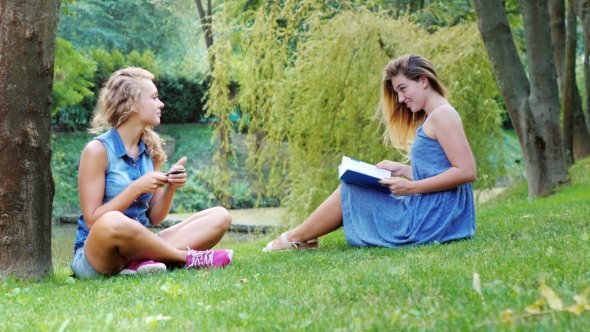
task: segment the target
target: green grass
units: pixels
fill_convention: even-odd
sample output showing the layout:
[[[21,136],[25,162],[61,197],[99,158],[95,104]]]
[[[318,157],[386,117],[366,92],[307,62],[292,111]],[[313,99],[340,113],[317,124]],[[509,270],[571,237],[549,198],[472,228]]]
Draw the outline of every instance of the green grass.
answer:
[[[478,230],[474,239],[446,244],[396,249],[374,248],[354,248],[347,245],[340,230],[321,240],[322,248],[314,251],[265,253],[259,251],[268,239],[232,246],[236,253],[234,262],[228,268],[204,271],[175,271],[153,276],[133,276],[94,280],[76,280],[68,277],[69,270],[58,270],[56,275],[36,283],[11,280],[0,282],[0,330],[53,331],[111,331],[115,330],[146,331],[169,330],[173,331],[296,330],[331,331],[385,330],[438,331],[505,330],[590,331],[590,311],[577,316],[568,312],[554,312],[533,316],[526,313],[525,308],[540,298],[539,281],[544,280],[568,306],[573,304],[572,297],[590,286],[590,268],[587,263],[590,250],[590,158],[579,163],[571,169],[573,183],[547,198],[527,199],[526,183],[519,183],[485,205],[478,207]],[[472,275],[475,271],[480,275],[482,297],[473,288]],[[512,310],[513,324],[500,322],[505,310]]]

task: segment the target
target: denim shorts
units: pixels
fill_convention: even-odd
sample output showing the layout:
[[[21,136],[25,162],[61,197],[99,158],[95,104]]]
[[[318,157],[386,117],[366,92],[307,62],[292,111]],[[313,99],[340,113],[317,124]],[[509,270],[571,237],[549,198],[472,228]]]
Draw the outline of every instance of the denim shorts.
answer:
[[[82,247],[77,249],[74,253],[73,260],[70,266],[75,275],[79,278],[88,279],[102,276],[104,275],[98,272],[91,266],[86,257],[84,247]]]

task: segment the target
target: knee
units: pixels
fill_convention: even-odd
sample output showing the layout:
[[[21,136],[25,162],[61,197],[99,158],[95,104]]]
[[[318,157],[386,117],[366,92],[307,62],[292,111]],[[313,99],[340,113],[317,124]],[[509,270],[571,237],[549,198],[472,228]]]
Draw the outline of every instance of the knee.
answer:
[[[218,228],[223,230],[225,231],[229,229],[231,225],[232,221],[232,218],[228,210],[222,207],[216,207],[212,208],[212,214],[214,217],[214,222]]]
[[[141,226],[139,223],[135,222],[127,217],[122,213],[118,211],[111,211],[106,213],[98,219],[95,223],[92,228],[94,230],[100,230],[102,234],[103,232],[113,237],[120,236],[126,234],[133,234],[136,226]]]

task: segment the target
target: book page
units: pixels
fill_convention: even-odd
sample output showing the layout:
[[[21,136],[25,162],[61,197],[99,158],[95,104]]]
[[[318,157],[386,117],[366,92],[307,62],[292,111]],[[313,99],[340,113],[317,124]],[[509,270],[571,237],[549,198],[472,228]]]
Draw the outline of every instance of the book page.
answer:
[[[368,175],[381,179],[386,178],[391,176],[391,172],[387,170],[378,168],[373,165],[360,161],[351,158],[346,156],[343,156],[342,164],[339,167],[339,175],[341,176],[345,171],[349,169],[354,171]]]

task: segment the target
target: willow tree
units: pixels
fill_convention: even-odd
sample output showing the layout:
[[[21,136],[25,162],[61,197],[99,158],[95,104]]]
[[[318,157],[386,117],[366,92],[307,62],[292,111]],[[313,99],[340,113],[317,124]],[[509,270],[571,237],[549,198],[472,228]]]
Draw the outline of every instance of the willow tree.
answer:
[[[500,173],[490,155],[490,151],[501,151],[500,109],[495,101],[499,94],[494,82],[493,72],[485,53],[476,26],[472,24],[440,29],[434,33],[427,32],[407,17],[394,21],[390,16],[350,6],[336,11],[324,1],[306,0],[302,1],[286,1],[261,7],[243,31],[241,58],[233,67],[240,87],[238,94],[239,107],[249,116],[252,136],[264,131],[264,143],[261,148],[249,150],[256,155],[259,171],[279,169],[284,181],[271,181],[284,195],[284,202],[290,223],[298,223],[338,186],[337,167],[343,154],[375,163],[383,159],[399,160],[403,157],[383,142],[378,110],[382,70],[391,58],[408,53],[420,53],[431,59],[436,66],[440,76],[451,92],[450,100],[463,117],[465,129],[476,156],[480,177],[477,183],[478,187],[491,187]]]
[[[478,25],[511,119],[517,133],[524,157],[528,183],[529,195],[533,196],[548,195],[560,185],[569,181],[563,147],[559,115],[560,105],[556,71],[553,57],[547,0],[519,0],[523,17],[529,74],[528,78],[518,54],[507,18],[501,0],[473,0],[478,18]]]
[[[0,172],[0,275],[4,277],[13,274],[19,277],[36,279],[52,272],[51,249],[51,217],[54,188],[50,165],[51,153],[51,121],[52,89],[56,32],[59,16],[59,0],[18,2],[14,1],[0,1]]]
[[[230,136],[232,127],[229,116],[234,107],[230,98],[230,85],[231,81],[230,76],[231,71],[232,49],[230,41],[231,28],[225,11],[226,7],[222,5],[219,12],[215,15],[211,27],[210,33],[217,36],[217,40],[208,49],[208,56],[211,69],[208,75],[211,79],[208,90],[206,94],[207,100],[205,107],[208,117],[212,116],[216,118],[215,127],[212,140],[219,139],[219,148],[213,157],[217,165],[216,169],[212,170],[211,181],[213,181],[215,190],[214,195],[220,200],[222,205],[226,207],[230,206],[229,198],[231,197],[230,187],[230,183],[233,173],[228,166],[231,158],[236,156],[231,144]]]

